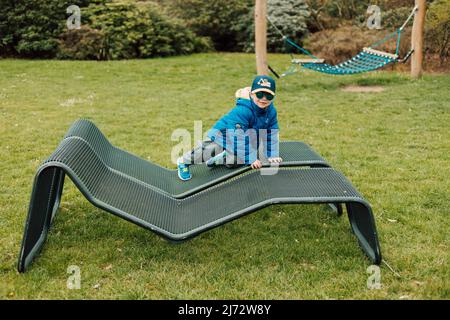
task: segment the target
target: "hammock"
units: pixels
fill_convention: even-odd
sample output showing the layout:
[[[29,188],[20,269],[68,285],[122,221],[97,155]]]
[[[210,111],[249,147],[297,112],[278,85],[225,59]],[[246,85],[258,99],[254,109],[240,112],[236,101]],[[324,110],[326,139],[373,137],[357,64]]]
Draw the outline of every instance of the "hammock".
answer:
[[[274,24],[267,15],[267,19],[276,30],[282,37],[283,41],[288,45],[297,49],[308,56],[308,59],[295,59],[292,55],[291,66],[286,72],[279,76],[274,72],[277,77],[283,77],[296,72],[297,70],[296,66],[299,65],[304,68],[327,74],[340,75],[347,75],[373,71],[381,68],[391,63],[406,62],[413,52],[412,48],[403,58],[399,58],[399,50],[402,31],[414,15],[418,9],[416,5],[402,26],[394,32],[390,34],[380,41],[370,46],[365,48],[357,55],[346,61],[336,65],[331,65],[324,62],[324,59],[320,59],[313,55],[308,51],[300,46],[283,34],[279,28]],[[374,49],[397,35],[396,50],[394,54]],[[269,69],[273,72],[272,68]]]
[[[328,74],[341,75],[354,74],[372,71],[383,67],[390,63],[398,61],[398,55],[375,50],[368,48],[364,48],[362,52],[350,59],[337,65],[330,65],[325,63],[320,59],[315,60],[313,59],[307,60],[297,59],[293,59],[291,63],[299,64],[303,67],[311,70]]]

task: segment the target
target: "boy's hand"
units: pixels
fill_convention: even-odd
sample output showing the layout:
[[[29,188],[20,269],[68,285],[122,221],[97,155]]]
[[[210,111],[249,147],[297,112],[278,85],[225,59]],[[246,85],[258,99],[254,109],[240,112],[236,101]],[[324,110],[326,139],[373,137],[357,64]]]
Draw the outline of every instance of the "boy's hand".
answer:
[[[272,158],[268,158],[268,161],[271,163],[281,163],[283,161],[281,157],[274,157]]]
[[[257,159],[257,160],[252,163],[251,166],[252,169],[258,169],[262,167],[262,165],[261,161]]]

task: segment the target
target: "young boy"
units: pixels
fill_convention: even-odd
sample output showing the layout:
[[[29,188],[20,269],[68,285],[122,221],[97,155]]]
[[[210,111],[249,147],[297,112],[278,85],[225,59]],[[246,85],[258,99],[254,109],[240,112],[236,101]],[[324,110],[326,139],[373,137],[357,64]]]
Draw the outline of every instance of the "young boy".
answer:
[[[275,97],[276,87],[275,81],[270,76],[257,76],[250,87],[238,90],[236,94],[236,106],[227,114],[220,119],[207,134],[209,139],[205,141],[198,147],[179,158],[177,162],[179,178],[184,181],[192,178],[189,168],[191,164],[206,163],[210,167],[223,164],[230,168],[242,165],[250,165],[254,169],[262,168],[262,164],[258,152],[261,146],[260,141],[262,140],[266,159],[272,163],[278,163],[282,161],[279,155],[278,128],[277,113],[273,103]]]

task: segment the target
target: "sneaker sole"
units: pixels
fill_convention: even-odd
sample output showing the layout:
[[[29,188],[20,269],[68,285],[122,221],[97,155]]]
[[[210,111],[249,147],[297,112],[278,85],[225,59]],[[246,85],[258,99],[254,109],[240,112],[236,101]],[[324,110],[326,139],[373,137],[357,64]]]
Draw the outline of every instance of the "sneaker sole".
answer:
[[[187,181],[191,179],[192,177],[192,175],[190,175],[190,177],[186,179],[182,178],[181,174],[180,176],[180,172],[181,171],[177,170],[177,174],[180,180],[185,181]],[[177,160],[177,162],[177,167],[179,164]]]
[[[179,173],[178,174],[179,179],[183,181],[187,181],[191,179],[192,178],[192,174],[189,178],[186,179],[183,179]]]

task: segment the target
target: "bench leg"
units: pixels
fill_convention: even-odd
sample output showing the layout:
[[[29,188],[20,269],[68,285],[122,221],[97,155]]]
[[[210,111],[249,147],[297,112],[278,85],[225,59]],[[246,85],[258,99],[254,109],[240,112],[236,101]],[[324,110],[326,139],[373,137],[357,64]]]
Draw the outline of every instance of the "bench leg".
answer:
[[[56,172],[55,179],[55,196],[56,196],[52,210],[51,223],[52,224],[60,205],[64,185],[65,175],[64,171],[60,169]]]
[[[343,212],[343,208],[341,204],[339,203],[329,203],[328,205],[337,215],[338,216],[342,216]]]
[[[34,258],[39,252],[45,242],[49,229],[59,207],[65,176],[63,170],[57,167],[44,167],[37,172],[34,182],[32,194],[22,242],[21,249],[19,256],[18,267],[18,272],[25,272],[27,268]]]
[[[358,202],[346,203],[347,211],[352,230],[357,238],[360,245],[363,250],[373,263],[379,265],[381,262],[381,251],[378,239],[375,222],[370,205]]]

